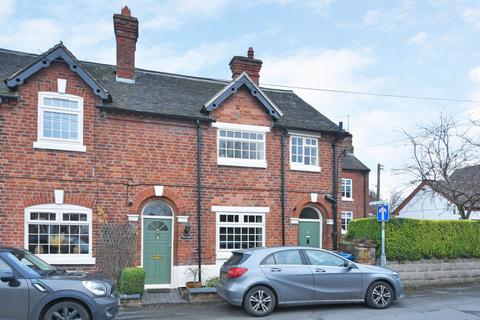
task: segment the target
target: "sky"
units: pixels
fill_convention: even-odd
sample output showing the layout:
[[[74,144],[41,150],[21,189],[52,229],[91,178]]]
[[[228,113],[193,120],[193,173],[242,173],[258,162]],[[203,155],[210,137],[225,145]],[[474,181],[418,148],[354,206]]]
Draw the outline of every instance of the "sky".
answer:
[[[228,64],[233,55],[245,55],[249,46],[255,48],[255,57],[263,60],[260,83],[267,86],[277,85],[441,98],[480,100],[480,1],[444,0],[400,1],[358,0],[264,0],[236,1],[232,0],[106,1],[28,1],[0,0],[0,48],[40,53],[62,41],[78,59],[115,64],[115,44],[112,19],[113,13],[119,13],[122,6],[128,5],[140,24],[136,55],[136,66],[142,68],[229,80],[231,76]],[[412,189],[411,178],[398,172],[411,161],[411,151],[403,131],[415,133],[418,127],[436,120],[440,112],[455,114],[461,121],[480,118],[479,103],[394,98],[334,93],[314,90],[292,89],[299,95],[334,122],[342,121],[354,138],[355,154],[371,169],[370,188],[376,188],[376,163],[382,163],[385,169],[381,174],[382,198],[395,191],[407,192]]]

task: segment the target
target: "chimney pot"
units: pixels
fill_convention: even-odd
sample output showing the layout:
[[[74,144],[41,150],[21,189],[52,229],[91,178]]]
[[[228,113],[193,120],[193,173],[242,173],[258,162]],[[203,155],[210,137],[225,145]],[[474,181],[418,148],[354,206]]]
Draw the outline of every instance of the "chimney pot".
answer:
[[[254,51],[252,47],[249,47],[247,55],[249,59],[254,59]]]
[[[113,16],[114,28],[116,40],[116,63],[117,81],[130,82],[134,82],[135,78],[135,58],[136,44],[138,37],[138,22],[137,18],[131,16],[131,12],[127,5],[121,9],[121,14],[114,14]]]
[[[131,15],[131,11],[128,7],[127,5],[123,7],[121,11],[121,15],[123,16],[130,17]]]

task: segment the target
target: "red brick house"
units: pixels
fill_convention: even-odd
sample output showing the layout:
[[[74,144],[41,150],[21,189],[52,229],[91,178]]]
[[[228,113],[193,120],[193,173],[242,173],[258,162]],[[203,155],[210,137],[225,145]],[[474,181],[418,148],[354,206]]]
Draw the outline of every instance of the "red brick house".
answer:
[[[354,217],[365,215],[365,202],[362,197],[368,185],[368,170],[350,153],[342,153],[344,139],[351,136],[291,91],[263,88],[258,85],[262,61],[255,58],[253,49],[249,49],[247,57],[236,56],[231,59],[232,82],[159,72],[135,68],[135,50],[138,33],[138,22],[125,7],[120,14],[114,15],[114,27],[117,44],[117,65],[109,65],[80,61],[61,43],[40,55],[0,49],[0,102],[0,243],[28,248],[49,262],[75,269],[95,268],[96,249],[101,221],[134,223],[138,228],[137,251],[137,264],[146,267],[148,287],[174,287],[182,285],[192,277],[186,273],[187,267],[201,265],[203,279],[214,276],[231,250],[248,247],[302,244],[334,249],[340,234],[342,211],[351,210]],[[350,201],[342,188],[341,177],[352,179],[350,191],[355,201]]]

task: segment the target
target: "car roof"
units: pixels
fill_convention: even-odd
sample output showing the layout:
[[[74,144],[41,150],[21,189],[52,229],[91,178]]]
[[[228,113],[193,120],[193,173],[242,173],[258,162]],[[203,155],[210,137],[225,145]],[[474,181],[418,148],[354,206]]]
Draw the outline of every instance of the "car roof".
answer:
[[[316,250],[329,251],[319,248],[308,247],[302,246],[277,246],[273,247],[259,247],[247,249],[235,250],[231,252],[234,253],[234,252],[241,253],[250,253],[250,254],[254,252],[267,252],[269,253],[278,251],[283,250],[295,249],[310,250]]]

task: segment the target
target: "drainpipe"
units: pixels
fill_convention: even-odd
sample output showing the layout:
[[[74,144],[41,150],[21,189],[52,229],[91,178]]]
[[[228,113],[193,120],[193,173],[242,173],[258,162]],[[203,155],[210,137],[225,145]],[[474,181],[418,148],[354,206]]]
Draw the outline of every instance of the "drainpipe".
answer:
[[[338,142],[343,136],[343,122],[339,122],[339,129],[335,137],[334,141],[332,145],[333,153],[333,199],[332,203],[333,215],[333,229],[332,236],[333,250],[337,250],[338,246],[337,220],[338,216]]]
[[[199,275],[198,279],[201,283],[202,279],[202,274],[201,270],[202,260],[201,248],[202,250],[201,241],[201,129],[200,122],[198,119],[196,123],[197,125],[197,159],[196,163],[197,179],[197,234],[197,249],[198,271],[198,275]]]
[[[282,238],[282,244],[284,247],[285,243],[285,190],[285,134],[286,133],[282,132],[281,139],[281,195],[280,193],[281,199],[281,218]]]

